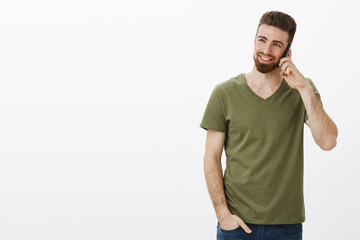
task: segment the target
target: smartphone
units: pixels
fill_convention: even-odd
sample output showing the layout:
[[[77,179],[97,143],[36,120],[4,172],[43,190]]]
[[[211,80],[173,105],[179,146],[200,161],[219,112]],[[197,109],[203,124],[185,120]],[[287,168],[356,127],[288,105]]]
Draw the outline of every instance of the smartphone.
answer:
[[[286,57],[290,56],[289,55],[289,51],[291,47],[291,45],[290,43],[286,50],[283,56],[283,58]],[[281,72],[281,76],[283,76],[283,69]]]
[[[291,43],[287,48],[283,56],[283,58],[286,57],[288,57],[290,48],[291,48]]]

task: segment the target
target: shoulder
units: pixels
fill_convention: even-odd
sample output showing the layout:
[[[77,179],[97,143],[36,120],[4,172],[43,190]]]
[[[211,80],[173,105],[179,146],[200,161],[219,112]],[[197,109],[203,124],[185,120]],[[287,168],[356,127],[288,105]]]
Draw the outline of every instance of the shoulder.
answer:
[[[236,76],[232,77],[231,78],[217,84],[215,87],[216,90],[221,93],[225,93],[231,91],[232,91],[238,87],[238,86],[243,85],[245,81],[244,80],[244,73],[241,73]]]
[[[312,86],[313,84],[313,82],[311,78],[306,77],[306,79]]]
[[[318,93],[318,90],[313,81],[311,78],[307,78],[305,79],[309,82],[313,89],[315,93]]]

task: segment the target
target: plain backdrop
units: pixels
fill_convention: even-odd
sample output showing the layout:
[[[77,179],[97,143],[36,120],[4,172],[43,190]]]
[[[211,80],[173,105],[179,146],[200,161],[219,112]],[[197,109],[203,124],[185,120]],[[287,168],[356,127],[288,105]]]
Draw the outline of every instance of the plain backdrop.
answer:
[[[252,68],[253,41],[259,19],[264,12],[271,10],[284,11],[295,18],[298,27],[292,47],[293,61],[303,75],[312,79],[320,92],[325,109],[339,128],[338,144],[331,152],[322,151],[313,141],[309,127],[304,128],[305,166],[304,183],[306,214],[304,225],[304,240],[356,239],[360,214],[359,173],[359,56],[359,8],[356,1],[230,1],[158,0],[108,1],[104,0],[22,1],[1,1],[0,9],[0,239],[12,240],[85,239],[215,239],[217,221],[207,189],[203,169],[206,132],[199,125],[211,92],[215,85],[241,73],[249,72]]]

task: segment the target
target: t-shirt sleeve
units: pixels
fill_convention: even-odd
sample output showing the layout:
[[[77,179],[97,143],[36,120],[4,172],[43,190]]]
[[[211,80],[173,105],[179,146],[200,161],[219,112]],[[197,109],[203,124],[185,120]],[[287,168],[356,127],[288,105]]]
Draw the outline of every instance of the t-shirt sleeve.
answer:
[[[209,129],[222,132],[227,132],[227,129],[228,123],[225,117],[224,111],[224,107],[223,103],[218,86],[215,86],[208,101],[202,120],[200,124],[200,127],[206,130]]]
[[[315,95],[321,104],[323,107],[323,105],[320,94],[319,93],[315,85],[311,79],[309,78],[307,78],[307,79],[311,85],[314,91]],[[304,121],[305,123],[308,119],[308,116],[306,111],[305,109]]]

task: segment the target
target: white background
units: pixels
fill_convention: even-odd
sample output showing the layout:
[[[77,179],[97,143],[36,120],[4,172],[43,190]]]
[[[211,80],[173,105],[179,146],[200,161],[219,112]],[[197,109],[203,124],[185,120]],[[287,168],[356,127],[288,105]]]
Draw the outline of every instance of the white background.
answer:
[[[359,8],[354,1],[226,1],[162,0],[114,1],[38,1],[1,1],[0,12],[0,240],[37,239],[215,239],[217,221],[207,189],[203,172],[203,159],[206,131],[199,126],[208,98],[215,85],[252,68],[253,41],[259,19],[264,12],[271,10],[284,11],[295,18],[298,28],[292,47],[294,63],[303,74],[313,80],[321,95],[325,110],[336,123],[339,130],[338,143],[335,149],[329,152],[322,151],[314,142],[307,126],[305,133],[305,173],[304,180],[306,215],[304,226],[304,240],[355,239],[358,232],[360,210],[359,175],[359,55]]]

